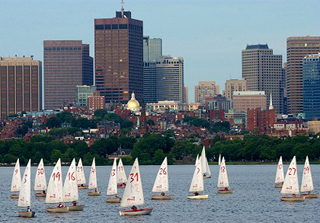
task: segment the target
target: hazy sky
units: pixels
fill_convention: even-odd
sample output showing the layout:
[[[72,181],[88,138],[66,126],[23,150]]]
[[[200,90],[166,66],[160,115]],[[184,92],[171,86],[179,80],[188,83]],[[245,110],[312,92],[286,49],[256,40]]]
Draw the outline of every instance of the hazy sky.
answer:
[[[221,93],[224,88],[225,80],[232,78],[241,78],[241,51],[249,44],[267,43],[274,53],[283,55],[283,61],[286,62],[286,38],[292,36],[319,36],[319,16],[320,0],[200,0],[125,0],[124,8],[131,11],[133,18],[143,20],[144,26],[144,34],[152,38],[157,37],[163,39],[163,54],[176,57],[180,56],[184,57],[185,65],[185,85],[189,87],[189,101],[194,101],[194,86],[200,81],[215,81],[220,87]],[[115,16],[115,11],[121,9],[121,0],[0,0],[0,56],[4,57],[13,56],[27,56],[34,55],[34,59],[43,60],[43,40],[81,40],[85,43],[90,44],[91,56],[94,56],[94,18],[110,18]]]

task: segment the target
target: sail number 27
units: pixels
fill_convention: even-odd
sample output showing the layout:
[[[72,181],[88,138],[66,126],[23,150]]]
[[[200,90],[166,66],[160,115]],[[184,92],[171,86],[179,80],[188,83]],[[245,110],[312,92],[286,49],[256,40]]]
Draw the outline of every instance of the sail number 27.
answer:
[[[293,168],[289,168],[289,174],[287,175],[295,175],[296,173],[296,168],[292,167]]]
[[[131,180],[130,183],[132,183],[135,179],[135,177],[137,182],[138,180],[138,176],[139,178],[138,173],[137,171],[137,173],[133,174],[135,173],[131,173],[130,176]]]

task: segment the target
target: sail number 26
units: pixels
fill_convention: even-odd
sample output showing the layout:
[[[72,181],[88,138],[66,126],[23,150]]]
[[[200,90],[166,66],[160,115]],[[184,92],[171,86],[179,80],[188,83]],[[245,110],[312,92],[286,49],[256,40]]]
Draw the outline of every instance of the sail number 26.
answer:
[[[135,179],[135,177],[137,182],[138,180],[138,171],[137,173],[133,174],[135,173],[131,173],[130,176],[131,180],[130,183],[132,183]]]
[[[295,175],[296,173],[296,168],[292,167],[293,168],[289,168],[289,174],[287,175]]]

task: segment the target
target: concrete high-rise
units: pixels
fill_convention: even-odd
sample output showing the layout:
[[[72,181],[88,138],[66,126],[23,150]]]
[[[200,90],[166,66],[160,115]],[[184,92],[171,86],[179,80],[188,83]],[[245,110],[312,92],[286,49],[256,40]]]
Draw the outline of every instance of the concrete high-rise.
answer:
[[[205,99],[210,97],[210,98],[215,96],[215,95],[219,94],[220,88],[218,84],[217,86],[215,81],[199,81],[198,85],[195,86],[195,102],[198,103],[205,104]]]
[[[310,55],[303,59],[303,114],[304,112],[306,118],[309,119],[320,118],[320,53],[316,54]]]
[[[16,58],[4,58],[0,57],[0,82],[1,86],[0,97],[0,112],[1,118],[5,118],[11,114],[15,114],[22,111],[38,111],[42,109],[42,63],[38,60],[33,60],[33,58]]]
[[[125,103],[130,100],[131,93],[134,92],[137,98],[137,100],[142,101],[143,93],[143,23],[142,21],[131,18],[131,11],[123,11],[119,12],[116,12],[116,17],[112,18],[103,18],[94,20],[95,30],[95,84],[102,97],[105,96],[106,102],[118,102]]]
[[[237,112],[244,112],[248,110],[246,109],[253,109],[260,108],[264,110],[268,109],[267,108],[266,103],[267,105],[266,99],[267,101],[266,96],[264,91],[234,91],[233,94],[233,109]]]
[[[74,103],[76,99],[76,85],[93,85],[93,58],[89,56],[89,44],[82,44],[82,40],[45,40],[44,43],[44,109],[58,109],[69,103]]]
[[[303,57],[320,52],[320,37],[313,37],[307,36],[305,37],[291,37],[287,38],[287,60],[286,81],[287,97],[287,101],[288,113],[297,114],[303,112],[303,73],[302,69],[303,65]]]
[[[148,62],[157,60],[161,55],[162,57],[162,39],[160,38],[151,38],[148,36],[144,36],[143,39],[143,60],[144,62]]]
[[[226,80],[225,86],[224,95],[227,99],[233,99],[233,92],[236,91],[246,91],[247,89],[246,84],[246,80],[230,79],[231,80]]]
[[[283,102],[284,82],[284,78],[282,70],[282,55],[274,55],[272,49],[269,49],[267,44],[260,44],[256,45],[247,45],[246,49],[242,51],[242,78],[247,81],[247,90],[252,91],[265,91],[267,98],[267,107],[269,107],[269,98],[272,93],[273,104],[275,109],[279,113],[283,113]]]
[[[179,58],[168,56],[163,56],[158,58],[156,62],[156,84],[157,82],[156,91],[156,97],[157,101],[166,101],[164,100],[173,101],[178,101],[183,103],[185,102],[184,91],[184,61],[182,57],[177,57]]]

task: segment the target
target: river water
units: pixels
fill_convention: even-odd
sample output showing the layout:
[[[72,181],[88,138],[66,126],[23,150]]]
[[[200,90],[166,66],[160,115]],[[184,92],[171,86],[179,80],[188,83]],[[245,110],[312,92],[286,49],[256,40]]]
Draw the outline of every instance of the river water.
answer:
[[[187,196],[194,170],[194,165],[176,165],[168,166],[170,194],[174,195],[173,200],[165,201],[159,201],[151,200],[151,191],[159,166],[140,166],[145,202],[145,207],[154,207],[153,211],[150,216],[143,216],[133,217],[119,216],[120,204],[110,204],[105,202],[107,186],[111,166],[97,166],[98,187],[102,195],[98,197],[91,197],[87,195],[88,190],[80,190],[80,197],[79,204],[86,204],[83,212],[72,212],[60,214],[53,214],[46,212],[45,208],[50,206],[44,203],[45,199],[32,196],[32,209],[36,212],[35,219],[24,219],[17,217],[19,211],[25,209],[17,207],[17,199],[10,199],[10,186],[14,167],[0,167],[0,205],[1,215],[0,222],[119,222],[209,222],[319,222],[319,199],[308,199],[304,202],[296,203],[280,202],[280,189],[274,188],[276,165],[227,165],[230,187],[234,190],[233,194],[219,195],[217,191],[218,165],[211,165],[212,178],[204,179],[205,194],[209,194],[209,200],[188,200]],[[311,168],[316,192],[320,192],[320,165],[312,165]],[[301,183],[303,165],[298,165],[299,183]],[[45,167],[47,179],[51,173],[53,167]],[[68,167],[62,167],[63,180],[67,171]],[[90,167],[85,167],[86,176],[88,181]],[[36,167],[32,167],[32,179],[36,172]],[[125,170],[128,175],[131,168],[126,165]],[[119,188],[119,195],[122,196],[124,189]],[[284,165],[286,171],[289,165]],[[24,166],[20,171],[24,173]]]

